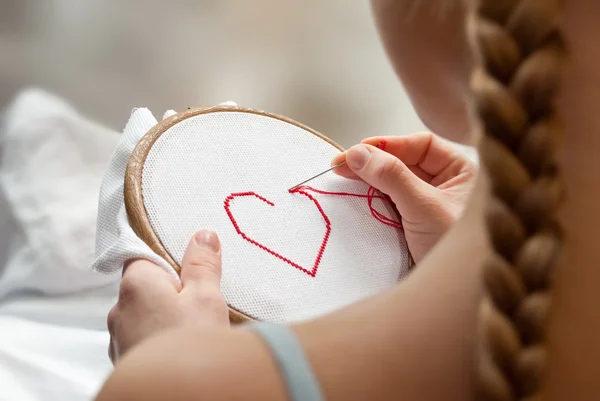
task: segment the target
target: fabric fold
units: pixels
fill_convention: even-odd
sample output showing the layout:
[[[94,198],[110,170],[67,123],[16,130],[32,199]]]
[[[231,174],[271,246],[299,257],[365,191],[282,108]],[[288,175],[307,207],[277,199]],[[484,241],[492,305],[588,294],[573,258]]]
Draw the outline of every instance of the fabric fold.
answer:
[[[159,122],[147,108],[138,108],[133,110],[114,152],[107,171],[101,185],[98,206],[96,249],[96,257],[92,267],[96,271],[107,274],[111,274],[121,271],[125,262],[132,259],[146,259],[156,264],[179,280],[177,273],[163,258],[158,255],[142,240],[135,233],[129,224],[124,202],[124,176],[130,156],[137,144],[146,133]],[[173,110],[168,110],[163,115],[163,120],[177,113]],[[235,106],[235,102],[227,102],[221,104]]]

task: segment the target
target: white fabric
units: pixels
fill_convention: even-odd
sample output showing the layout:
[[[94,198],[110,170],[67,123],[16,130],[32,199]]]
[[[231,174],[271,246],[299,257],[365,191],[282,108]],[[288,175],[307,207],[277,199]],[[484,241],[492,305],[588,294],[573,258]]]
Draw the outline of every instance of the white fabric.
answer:
[[[217,112],[190,118],[172,127],[157,140],[148,155],[143,173],[143,199],[154,231],[176,261],[180,264],[187,244],[193,233],[202,228],[214,229],[220,236],[223,252],[223,270],[222,289],[227,302],[235,309],[261,320],[280,322],[299,321],[325,313],[389,288],[407,273],[409,265],[408,251],[402,232],[371,217],[366,199],[313,194],[331,222],[331,232],[315,277],[308,274],[243,238],[237,231],[224,206],[227,197],[233,193],[252,191],[274,203],[274,208],[256,197],[239,197],[231,201],[230,210],[241,230],[250,238],[312,272],[326,229],[324,218],[313,202],[302,194],[289,194],[286,189],[327,167],[338,150],[330,144],[305,130],[273,118],[238,112]],[[175,275],[168,264],[146,246],[129,227],[123,201],[123,178],[128,158],[139,139],[156,123],[147,109],[134,110],[120,141],[101,189],[99,208],[96,270],[107,272],[120,271],[125,260],[136,257],[148,258]],[[368,186],[362,182],[346,180],[331,173],[311,182],[311,186],[321,190],[366,194]],[[375,201],[375,208],[392,218],[381,201]]]
[[[93,260],[97,202],[99,186],[119,136],[116,132],[89,122],[63,101],[43,92],[33,90],[22,93],[4,114],[1,130],[0,193],[0,400],[90,400],[113,368],[106,354],[109,338],[106,328],[106,315],[115,301],[120,277],[97,274],[88,268]]]
[[[0,171],[0,186],[18,224],[21,240],[27,242],[27,247],[13,249],[13,256],[8,262],[0,283],[0,297],[14,291],[31,290],[54,294],[70,293],[74,287],[81,290],[104,283],[113,283],[115,278],[89,274],[89,265],[94,256],[95,216],[99,184],[118,136],[114,132],[82,119],[75,111],[61,101],[37,92],[28,92],[16,100],[6,113],[2,143],[3,150]]]
[[[145,108],[138,108],[133,111],[116,147],[109,166],[101,185],[98,206],[96,249],[96,258],[92,266],[93,270],[104,273],[112,273],[121,269],[125,261],[135,258],[143,258],[151,261],[162,267],[178,279],[177,275],[167,262],[152,251],[133,231],[129,225],[123,199],[123,184],[125,172],[130,155],[139,141],[148,130],[158,123],[149,110]],[[163,118],[167,118],[177,113],[173,110],[169,110],[163,114]],[[227,101],[223,105],[235,105],[235,102]]]
[[[108,170],[102,182],[98,206],[96,249],[96,258],[92,266],[94,270],[105,273],[114,272],[122,269],[124,262],[134,258],[144,258],[153,262],[170,272],[176,277],[176,273],[172,270],[166,261],[154,253],[133,231],[128,223],[124,202],[123,190],[125,171],[131,153],[142,136],[158,122],[148,109],[141,108],[134,110],[117,145]]]

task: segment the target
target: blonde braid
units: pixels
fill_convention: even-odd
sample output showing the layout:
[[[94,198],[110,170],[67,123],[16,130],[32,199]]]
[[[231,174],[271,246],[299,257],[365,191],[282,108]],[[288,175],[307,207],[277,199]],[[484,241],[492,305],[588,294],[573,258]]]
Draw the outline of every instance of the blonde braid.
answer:
[[[486,223],[494,254],[486,263],[483,270],[485,292],[479,315],[480,345],[478,364],[478,399],[496,401],[539,398],[546,360],[545,334],[550,306],[550,277],[559,257],[562,237],[556,214],[562,195],[562,184],[558,171],[555,155],[561,131],[553,102],[561,76],[561,68],[565,57],[560,24],[562,5],[561,0],[480,0],[471,9],[468,27],[478,61],[471,82],[476,123],[483,134],[479,148],[482,163],[490,179],[493,195],[486,211]]]

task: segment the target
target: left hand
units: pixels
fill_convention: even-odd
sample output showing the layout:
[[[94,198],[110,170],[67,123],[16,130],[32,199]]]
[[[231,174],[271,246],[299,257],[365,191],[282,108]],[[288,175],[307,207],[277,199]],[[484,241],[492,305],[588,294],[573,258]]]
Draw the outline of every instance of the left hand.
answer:
[[[221,271],[221,254],[220,243],[216,233],[204,230],[196,234],[190,242],[183,258],[180,282],[158,266],[146,260],[135,260],[125,267],[121,283],[118,302],[111,310],[108,316],[108,327],[111,337],[109,352],[111,360],[115,362],[133,347],[148,338],[167,329],[183,326],[198,325],[218,327],[226,327],[230,326],[228,308],[220,289]]]

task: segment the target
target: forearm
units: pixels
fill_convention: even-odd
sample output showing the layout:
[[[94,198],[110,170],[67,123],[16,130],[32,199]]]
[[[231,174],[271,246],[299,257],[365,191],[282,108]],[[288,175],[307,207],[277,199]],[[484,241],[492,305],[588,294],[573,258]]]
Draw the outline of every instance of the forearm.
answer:
[[[298,332],[330,400],[377,400],[398,399],[426,401],[467,400],[472,398],[476,323],[481,294],[480,266],[490,251],[484,229],[482,214],[484,194],[481,179],[465,216],[418,266],[411,276],[392,291],[351,307],[334,315],[298,327]]]
[[[179,401],[220,400],[286,400],[284,387],[280,381],[276,367],[262,341],[248,330],[216,329],[199,328],[191,326],[161,333],[141,343],[129,352],[116,366],[114,372],[103,387],[97,398],[98,401],[127,401],[137,399],[148,401],[161,401],[171,399]]]

